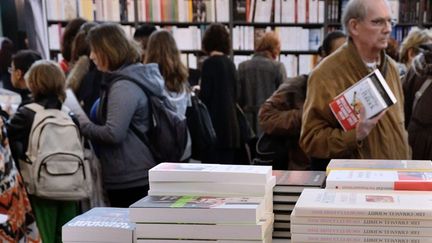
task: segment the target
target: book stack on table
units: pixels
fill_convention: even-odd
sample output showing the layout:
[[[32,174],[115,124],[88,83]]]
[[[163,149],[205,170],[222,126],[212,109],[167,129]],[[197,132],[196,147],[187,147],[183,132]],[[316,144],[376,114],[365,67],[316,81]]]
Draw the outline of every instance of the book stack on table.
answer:
[[[432,162],[427,160],[331,160],[327,168],[326,189],[315,190],[309,189],[303,191],[291,215],[291,226],[292,238],[294,242],[414,242],[418,243],[427,242],[432,242]]]
[[[276,178],[272,174],[271,166],[220,165],[216,164],[166,163],[162,163],[149,170],[149,180],[150,186],[149,195],[129,207],[131,221],[136,223],[136,237],[138,243],[187,242],[221,242],[226,243],[271,242],[274,221],[273,214],[272,193]]]
[[[272,175],[276,176],[276,184],[273,190],[273,209],[275,217],[273,238],[284,239],[290,239],[291,234],[290,231],[290,215],[302,191],[306,188],[320,188],[323,186],[325,179],[325,172],[319,171],[290,171],[274,170]]]
[[[362,190],[313,189],[305,189],[299,199],[291,216],[292,242],[326,242],[330,243],[339,242],[405,242],[428,243],[432,242],[432,192],[420,191]]]

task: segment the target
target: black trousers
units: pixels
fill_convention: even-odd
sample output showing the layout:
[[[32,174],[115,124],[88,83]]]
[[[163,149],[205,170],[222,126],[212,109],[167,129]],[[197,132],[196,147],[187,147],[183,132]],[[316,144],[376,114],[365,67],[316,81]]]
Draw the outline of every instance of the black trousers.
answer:
[[[137,187],[124,189],[112,190],[107,190],[107,193],[110,204],[111,207],[115,207],[128,208],[130,205],[143,198],[148,195],[149,186],[147,185],[148,186]]]

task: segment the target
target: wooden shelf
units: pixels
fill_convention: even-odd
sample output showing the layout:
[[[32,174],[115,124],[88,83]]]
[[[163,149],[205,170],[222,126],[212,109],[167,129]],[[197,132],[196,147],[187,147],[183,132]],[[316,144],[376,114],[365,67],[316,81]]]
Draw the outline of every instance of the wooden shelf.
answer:
[[[269,26],[282,27],[295,27],[314,28],[322,28],[324,25],[324,23],[274,23],[270,22],[266,23],[248,22],[244,21],[233,21],[233,25],[236,26],[248,26],[265,27]]]

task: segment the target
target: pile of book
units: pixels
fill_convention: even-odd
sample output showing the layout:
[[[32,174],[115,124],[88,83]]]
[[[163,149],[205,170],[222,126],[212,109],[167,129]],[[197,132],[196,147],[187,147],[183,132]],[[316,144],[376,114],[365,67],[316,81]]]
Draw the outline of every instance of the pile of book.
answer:
[[[325,181],[325,172],[319,171],[290,171],[274,170],[272,175],[276,176],[276,184],[273,190],[273,209],[275,217],[273,238],[287,239],[291,239],[290,226],[290,216],[301,193],[306,188],[321,188]]]
[[[106,243],[110,242],[123,243],[129,243],[134,242],[135,236],[134,237],[135,224],[129,221],[128,212],[127,208],[96,207],[74,218],[62,227],[62,243]]]
[[[326,189],[305,189],[301,195],[291,215],[291,227],[293,242],[432,242],[432,162],[427,160],[332,160],[327,167]]]
[[[162,163],[149,170],[150,191],[148,196],[130,206],[130,220],[136,223],[136,237],[138,243],[187,242],[222,242],[226,243],[271,242],[273,226],[273,218],[272,191],[276,181],[270,166],[254,166],[182,163]]]
[[[432,242],[432,192],[420,191],[358,190],[316,189],[305,189],[299,199],[291,216],[291,238],[293,242],[326,242],[330,243],[339,242],[405,242],[428,243]]]

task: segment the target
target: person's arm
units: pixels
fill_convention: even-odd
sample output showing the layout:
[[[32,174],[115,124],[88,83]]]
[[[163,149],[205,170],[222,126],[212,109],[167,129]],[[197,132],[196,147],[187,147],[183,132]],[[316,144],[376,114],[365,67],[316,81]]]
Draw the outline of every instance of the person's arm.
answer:
[[[345,132],[340,126],[329,107],[329,102],[337,95],[340,89],[332,78],[332,75],[327,76],[324,72],[315,72],[309,77],[308,84],[307,95],[303,109],[302,126],[300,140],[300,145],[307,155],[316,158],[327,158],[348,157],[361,144],[357,142],[356,133],[355,129]]]
[[[16,161],[19,159],[24,159],[28,144],[28,138],[30,133],[33,120],[31,117],[34,112],[24,107],[20,107],[14,115],[10,119],[6,124],[7,131],[11,150],[13,156]]]
[[[137,85],[130,81],[120,80],[113,84],[109,91],[107,106],[107,117],[104,125],[96,125],[87,119],[83,119],[79,116],[79,120],[82,134],[89,139],[105,144],[116,144],[120,143],[125,139],[130,126],[133,115],[140,112],[148,112],[146,111],[136,111],[140,100],[146,101],[146,99],[140,99],[144,94],[142,90]]]
[[[289,84],[285,83],[262,105],[259,111],[258,117],[260,126],[262,130],[266,133],[273,135],[280,135],[297,136],[300,134],[302,113],[302,107],[303,103],[295,104],[296,93],[291,90]]]

